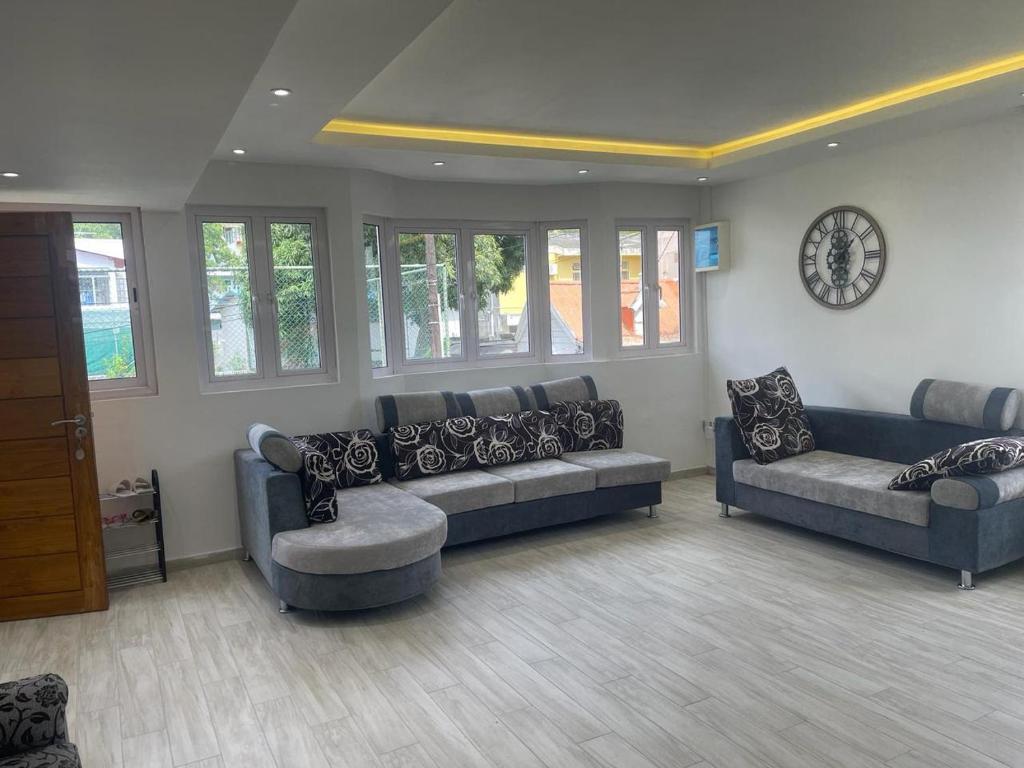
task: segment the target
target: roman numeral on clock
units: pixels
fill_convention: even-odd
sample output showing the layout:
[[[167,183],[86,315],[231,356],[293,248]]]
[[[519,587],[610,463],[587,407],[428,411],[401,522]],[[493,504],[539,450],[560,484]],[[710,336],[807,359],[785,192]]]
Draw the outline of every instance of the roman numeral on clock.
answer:
[[[822,285],[817,289],[817,294],[819,298],[824,301],[828,302],[829,296],[832,290],[829,284],[822,281]]]
[[[872,250],[866,250],[864,254],[865,260],[872,259],[878,259],[881,257],[881,253],[880,249],[874,249]]]

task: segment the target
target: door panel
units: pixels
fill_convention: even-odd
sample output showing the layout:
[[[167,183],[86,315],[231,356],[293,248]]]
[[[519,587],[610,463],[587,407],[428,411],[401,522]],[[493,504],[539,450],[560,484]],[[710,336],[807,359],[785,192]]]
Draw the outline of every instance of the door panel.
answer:
[[[89,398],[71,218],[69,214],[0,214],[0,424],[4,425],[0,436],[0,620],[106,609],[107,598]],[[75,423],[58,423],[81,414],[85,433],[77,436]]]

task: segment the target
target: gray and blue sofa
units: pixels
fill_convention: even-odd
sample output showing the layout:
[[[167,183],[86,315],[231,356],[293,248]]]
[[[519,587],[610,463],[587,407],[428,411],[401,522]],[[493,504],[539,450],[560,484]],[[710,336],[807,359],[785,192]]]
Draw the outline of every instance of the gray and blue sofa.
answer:
[[[996,474],[953,477],[937,480],[929,491],[889,491],[888,484],[901,470],[939,451],[973,440],[1024,433],[1014,425],[1021,394],[1014,390],[925,379],[915,390],[908,415],[814,406],[806,407],[816,450],[762,465],[752,460],[732,417],[717,417],[715,424],[716,494],[725,518],[734,507],[795,525],[961,571],[960,588],[973,589],[975,576],[1024,557],[1024,467]]]
[[[425,392],[381,396],[375,401],[379,433],[374,436],[384,482],[336,491],[337,521],[310,523],[298,473],[278,469],[255,450],[239,450],[234,454],[242,544],[280,600],[282,612],[291,607],[328,611],[364,609],[397,602],[425,592],[441,575],[440,549],[646,506],[652,516],[661,499],[661,483],[669,477],[669,461],[619,448],[562,453],[559,457],[447,472],[403,480],[396,478],[388,432],[404,425],[428,423],[463,416],[483,417],[548,408],[556,403],[597,400],[597,389],[591,377],[585,376],[542,383],[528,387],[505,387],[461,393]]]
[[[81,764],[76,747],[67,738],[66,706],[68,701],[68,687],[62,678],[54,674],[46,674],[0,684],[0,768],[80,768]]]

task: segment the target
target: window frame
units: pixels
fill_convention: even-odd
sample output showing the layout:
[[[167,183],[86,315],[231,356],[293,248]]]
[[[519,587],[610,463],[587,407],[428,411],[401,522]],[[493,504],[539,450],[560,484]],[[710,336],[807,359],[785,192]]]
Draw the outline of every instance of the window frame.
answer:
[[[615,346],[620,357],[676,354],[691,351],[690,335],[692,324],[690,320],[693,304],[692,296],[691,257],[688,232],[690,225],[688,219],[660,218],[631,218],[615,220],[614,238],[616,269],[617,273],[615,306],[620,307],[622,284],[621,254],[619,250],[619,233],[623,230],[641,230],[641,254],[644,342],[640,345],[623,345],[621,317],[617,318],[616,327],[617,340]],[[658,253],[657,232],[667,230],[678,230],[680,283],[679,304],[680,340],[676,342],[660,342],[660,312],[652,310],[658,305],[650,300],[658,295]]]
[[[89,379],[90,399],[98,400],[158,395],[154,346],[140,209],[110,208],[103,206],[84,206],[69,208],[47,207],[51,210],[67,210],[71,215],[73,223],[116,223],[120,225],[125,256],[125,277],[132,330],[136,376],[110,379]]]
[[[364,275],[364,294],[367,281],[364,231],[369,225],[377,229],[377,256],[380,281],[380,303],[381,345],[384,366],[374,366],[371,354],[370,363],[371,371],[377,376],[379,371],[389,372],[393,370],[393,357],[391,345],[388,340],[390,334],[391,322],[387,312],[390,302],[388,294],[390,278],[390,270],[385,253],[387,236],[385,230],[386,218],[377,216],[363,215],[359,235],[361,259]],[[369,306],[367,302],[365,315],[368,322],[368,330],[373,325],[369,321]]]
[[[563,220],[538,222],[541,262],[543,266],[543,275],[548,276],[549,255],[548,250],[549,241],[548,234],[551,230],[576,229],[580,230],[580,244],[581,254],[580,265],[582,300],[583,339],[584,347],[582,352],[570,354],[556,354],[552,352],[549,279],[545,279],[540,289],[542,306],[546,308],[542,320],[543,355],[546,361],[555,362],[574,362],[589,361],[593,359],[593,343],[591,323],[591,308],[589,243],[586,220]]]
[[[311,208],[213,206],[187,206],[186,213],[193,287],[193,303],[196,316],[200,385],[203,394],[335,383],[338,379],[330,256],[327,237],[326,215],[322,209]],[[237,223],[245,226],[256,365],[254,373],[225,376],[216,376],[202,229],[203,223]],[[320,365],[317,369],[289,370],[282,367],[277,303],[274,278],[271,227],[273,223],[309,224],[314,273]]]

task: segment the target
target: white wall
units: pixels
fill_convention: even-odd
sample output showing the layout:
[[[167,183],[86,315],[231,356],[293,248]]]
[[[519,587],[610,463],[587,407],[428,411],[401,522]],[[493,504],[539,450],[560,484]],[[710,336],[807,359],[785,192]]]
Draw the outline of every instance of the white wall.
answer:
[[[536,381],[584,372],[593,373],[601,394],[621,399],[625,411],[627,446],[671,458],[674,470],[704,465],[704,443],[698,426],[704,410],[704,360],[702,354],[609,361],[617,331],[617,270],[613,220],[619,217],[663,217],[700,219],[700,202],[695,189],[668,185],[590,184],[527,186],[416,182],[360,171],[238,163],[211,163],[189,198],[192,204],[325,207],[327,213],[339,351],[339,384],[235,393],[201,394],[184,212],[143,214],[160,394],[155,397],[95,402],[94,407],[100,481],[103,488],[158,467],[165,497],[168,556],[173,559],[232,549],[239,545],[231,453],[244,445],[244,430],[252,421],[265,421],[293,434],[372,425],[373,399],[378,393],[438,389],[464,389]],[[368,357],[368,335],[360,227],[363,213],[408,218],[458,218],[484,220],[588,219],[596,361],[584,364],[543,365],[373,378]]]
[[[1024,325],[1021,321],[1024,292],[1024,121],[1015,116],[864,152],[845,154],[787,172],[714,188],[710,216],[732,221],[733,266],[731,272],[710,276],[707,284],[709,347],[709,411],[718,414],[730,412],[724,388],[725,379],[762,374],[783,363],[791,369],[805,402],[906,413],[913,389],[922,377],[938,377],[1024,387]],[[862,207],[878,220],[888,246],[886,274],[871,298],[854,309],[836,312],[817,305],[805,292],[798,273],[797,256],[805,229],[824,210],[843,203]]]

